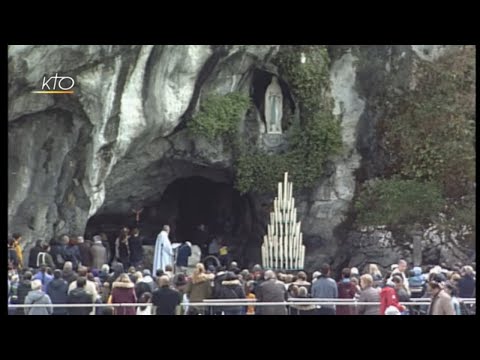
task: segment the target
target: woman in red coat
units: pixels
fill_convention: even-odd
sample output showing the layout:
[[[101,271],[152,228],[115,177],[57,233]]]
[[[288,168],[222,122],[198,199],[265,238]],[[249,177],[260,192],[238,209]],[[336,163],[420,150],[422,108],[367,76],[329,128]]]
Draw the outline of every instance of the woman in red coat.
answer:
[[[399,303],[399,300],[396,292],[394,288],[395,284],[389,279],[389,274],[385,278],[385,285],[382,289],[380,293],[380,315],[385,315],[385,311],[389,306],[393,306],[397,308],[401,312],[405,311],[405,307]]]
[[[136,293],[135,295],[134,285],[127,274],[123,273],[119,277],[113,284],[111,295],[112,299],[112,304],[119,303],[137,303]],[[127,307],[114,307],[114,315],[136,315],[135,307],[131,306]]]

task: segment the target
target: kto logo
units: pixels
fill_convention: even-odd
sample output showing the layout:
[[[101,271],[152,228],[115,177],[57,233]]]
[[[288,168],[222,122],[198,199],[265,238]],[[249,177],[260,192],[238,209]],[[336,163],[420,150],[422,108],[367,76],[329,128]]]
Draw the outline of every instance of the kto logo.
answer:
[[[45,75],[43,78],[42,87],[40,91],[32,91],[32,93],[43,94],[74,94],[73,88],[75,84],[73,77],[63,76],[58,76],[58,73],[56,73],[55,76],[51,76],[48,80]]]

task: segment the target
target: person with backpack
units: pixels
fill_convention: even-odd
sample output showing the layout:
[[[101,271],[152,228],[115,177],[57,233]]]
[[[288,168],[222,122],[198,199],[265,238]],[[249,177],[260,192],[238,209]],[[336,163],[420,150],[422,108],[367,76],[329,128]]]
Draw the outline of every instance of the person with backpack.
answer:
[[[28,267],[31,268],[35,269],[39,267],[37,264],[37,258],[38,254],[42,251],[42,240],[37,240],[34,247],[30,250],[28,262]]]
[[[46,244],[41,244],[41,250],[37,255],[36,263],[34,268],[41,268],[39,267],[44,266],[48,267],[53,270],[55,269],[55,264],[52,257],[49,252],[50,248],[49,244],[44,243]]]

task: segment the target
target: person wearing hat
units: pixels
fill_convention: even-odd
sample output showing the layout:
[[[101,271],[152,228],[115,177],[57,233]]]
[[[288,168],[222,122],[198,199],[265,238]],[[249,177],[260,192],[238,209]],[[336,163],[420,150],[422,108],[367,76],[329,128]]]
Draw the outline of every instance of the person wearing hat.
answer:
[[[439,276],[432,276],[432,278],[428,284],[432,298],[430,306],[428,310],[428,315],[455,315],[455,312],[451,296],[446,292]]]

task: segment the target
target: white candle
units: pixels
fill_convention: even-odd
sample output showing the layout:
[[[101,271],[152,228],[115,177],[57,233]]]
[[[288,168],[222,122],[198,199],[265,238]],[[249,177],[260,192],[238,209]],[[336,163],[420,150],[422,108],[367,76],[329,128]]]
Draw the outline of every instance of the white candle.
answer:
[[[280,268],[282,267],[283,253],[283,238],[281,235],[280,238],[278,240],[278,267]]]
[[[282,204],[282,184],[280,181],[278,184],[278,199],[280,204]]]
[[[290,259],[290,268],[293,269],[294,269],[293,256],[293,240],[295,239],[293,235],[294,234],[290,235],[290,241],[288,243],[288,256]]]
[[[305,246],[303,244],[302,239],[302,235],[300,234],[299,252],[299,259],[298,259],[300,267],[303,271],[303,260],[305,256]]]
[[[305,260],[306,252],[306,248],[303,244],[302,259],[302,270],[305,266]]]
[[[299,266],[300,249],[301,244],[299,234],[298,236],[298,232],[296,235],[296,242],[294,252],[294,256],[296,260],[296,267],[298,270]]]
[[[268,252],[268,265],[269,269],[271,267],[273,255],[272,250],[272,245],[271,238],[269,239]]]

